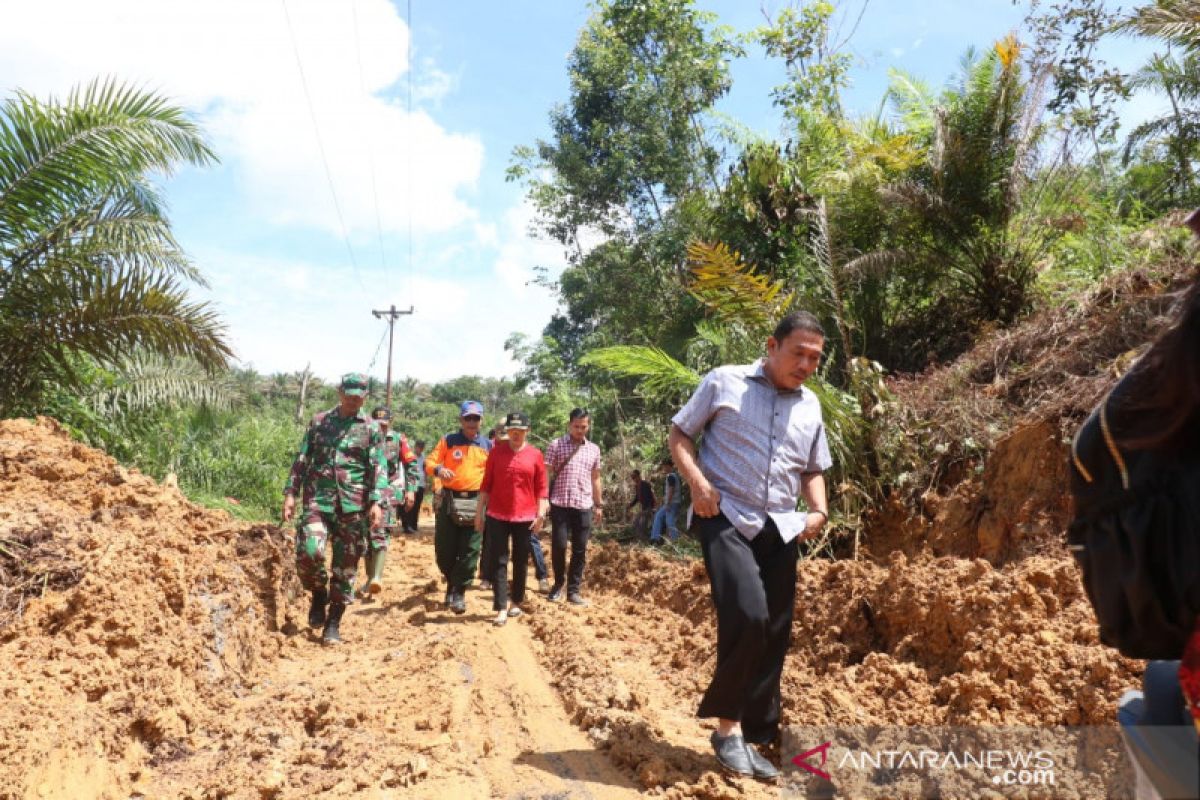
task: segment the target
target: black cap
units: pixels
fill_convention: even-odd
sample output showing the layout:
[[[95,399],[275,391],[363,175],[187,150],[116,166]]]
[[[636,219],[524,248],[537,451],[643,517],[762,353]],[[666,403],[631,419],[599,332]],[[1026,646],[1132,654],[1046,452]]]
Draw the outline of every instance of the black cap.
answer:
[[[378,406],[372,410],[372,418],[379,421],[390,422],[392,414],[389,408],[385,406]]]
[[[530,422],[528,417],[525,413],[518,411],[513,411],[508,414],[505,420],[504,427],[507,429],[521,429],[528,430],[530,427]]]

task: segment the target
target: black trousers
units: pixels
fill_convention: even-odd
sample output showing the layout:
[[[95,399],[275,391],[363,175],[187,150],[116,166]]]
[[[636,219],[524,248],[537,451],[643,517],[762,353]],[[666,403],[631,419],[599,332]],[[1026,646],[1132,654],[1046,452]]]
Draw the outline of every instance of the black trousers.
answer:
[[[790,641],[797,568],[798,538],[785,545],[773,521],[769,520],[764,528],[751,542],[745,539],[722,513],[712,518],[694,517],[692,529],[701,543],[717,618],[718,638],[716,671],[699,707],[698,716],[739,720],[747,742],[762,744],[772,741],[778,733],[781,705],[780,682],[784,660]]]
[[[567,507],[551,505],[550,509],[552,532],[551,554],[554,578],[553,586],[560,589],[566,582],[568,595],[577,594],[581,591],[584,571],[586,564],[586,551],[592,527],[593,513],[591,509],[584,510]],[[568,570],[566,556],[569,541],[571,552],[570,563]]]
[[[493,582],[493,611],[507,610],[509,600],[508,569],[510,540],[514,567],[511,599],[516,606],[524,601],[527,575],[531,546],[531,521],[519,522],[508,522],[485,516],[485,529],[488,551],[484,561],[491,572],[489,579]]]
[[[412,509],[405,511],[401,509],[403,527],[407,530],[413,531],[417,530],[419,521],[420,511],[425,492],[425,487],[419,487],[415,490],[414,497],[414,503]]]

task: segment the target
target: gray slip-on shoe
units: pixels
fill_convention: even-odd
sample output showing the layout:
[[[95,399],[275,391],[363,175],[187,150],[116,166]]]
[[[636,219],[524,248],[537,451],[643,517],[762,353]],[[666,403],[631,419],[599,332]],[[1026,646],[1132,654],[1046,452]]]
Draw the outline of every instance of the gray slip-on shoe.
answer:
[[[744,739],[741,734],[733,734],[723,737],[714,731],[710,738],[717,760],[722,768],[731,773],[744,776],[754,776],[755,772],[750,759]]]
[[[753,771],[754,777],[764,780],[773,780],[779,777],[780,772],[766,757],[759,753],[754,744],[747,742],[745,747],[749,761]]]

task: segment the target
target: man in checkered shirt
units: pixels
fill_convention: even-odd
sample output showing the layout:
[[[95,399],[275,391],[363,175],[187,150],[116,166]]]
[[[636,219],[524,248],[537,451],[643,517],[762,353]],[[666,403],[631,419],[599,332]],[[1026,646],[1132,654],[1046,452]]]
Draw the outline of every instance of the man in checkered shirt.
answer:
[[[545,454],[545,461],[550,480],[550,515],[552,530],[552,563],[554,583],[547,600],[555,601],[561,598],[565,582],[569,603],[581,606],[588,605],[581,595],[583,575],[586,561],[586,550],[593,523],[600,521],[603,511],[602,486],[600,467],[601,452],[598,446],[586,438],[590,428],[590,415],[585,409],[575,408],[570,412],[568,434],[550,443]],[[571,552],[569,571],[566,565],[566,553],[569,540]]]

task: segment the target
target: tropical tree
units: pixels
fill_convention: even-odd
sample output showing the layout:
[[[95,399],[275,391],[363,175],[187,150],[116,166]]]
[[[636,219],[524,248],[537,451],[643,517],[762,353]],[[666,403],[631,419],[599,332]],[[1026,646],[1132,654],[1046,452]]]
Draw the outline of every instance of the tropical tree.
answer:
[[[1009,323],[1028,307],[1037,264],[1054,234],[1026,212],[1038,170],[1036,146],[1042,133],[1037,87],[1028,85],[1022,76],[1017,40],[1009,36],[980,58],[968,52],[959,84],[951,86],[936,103],[915,102],[911,95],[897,95],[901,116],[914,124],[914,132],[927,134],[925,163],[888,191],[895,207],[906,215],[910,226],[903,247],[910,265],[930,280],[921,293],[925,306],[916,310],[918,319],[967,332],[981,322]],[[941,349],[938,335],[929,344],[934,353]]]
[[[140,353],[192,360],[210,373],[223,369],[232,353],[216,314],[207,304],[188,301],[184,282],[202,284],[202,278],[175,240],[152,174],[169,175],[179,164],[204,165],[216,160],[197,125],[179,108],[158,95],[108,80],[95,82],[69,93],[64,100],[42,100],[20,91],[0,105],[0,375],[0,413],[35,411],[48,386],[80,387],[79,355],[114,367]]]
[[[1200,0],[1155,0],[1150,4],[1136,8],[1115,26],[1116,30],[1159,39],[1169,44],[1176,45],[1190,52],[1200,49]]]
[[[1165,95],[1170,103],[1171,113],[1140,123],[1128,136],[1123,152],[1124,163],[1128,165],[1147,145],[1164,149],[1170,167],[1168,183],[1164,189],[1174,205],[1185,202],[1193,196],[1195,181],[1193,162],[1200,148],[1200,114],[1194,104],[1200,97],[1200,55],[1190,54],[1179,60],[1169,55],[1155,54],[1147,64],[1128,78],[1130,88],[1147,90]]]
[[[584,254],[579,235],[588,228],[610,235],[647,225],[661,224],[670,205],[705,185],[714,189],[720,153],[706,135],[701,118],[731,86],[726,60],[741,51],[723,28],[714,28],[714,15],[696,10],[693,0],[599,0],[569,57],[570,100],[550,112],[551,140],[516,149],[510,177],[529,180],[530,192],[546,231],[576,259]]]

